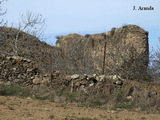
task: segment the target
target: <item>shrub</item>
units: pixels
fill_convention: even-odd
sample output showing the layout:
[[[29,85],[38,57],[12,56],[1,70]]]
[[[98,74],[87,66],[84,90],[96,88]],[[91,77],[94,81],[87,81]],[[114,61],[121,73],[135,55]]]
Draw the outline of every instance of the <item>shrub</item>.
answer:
[[[75,92],[65,92],[64,94],[69,102],[75,102],[76,101],[77,93]]]
[[[83,117],[82,118],[78,118],[75,120],[95,120],[97,119],[93,119],[86,117],[88,118],[84,117],[86,118]]]
[[[4,86],[0,86],[0,95],[5,96],[19,96],[26,97],[31,95],[30,90],[25,88],[23,88],[16,86],[10,86],[2,85]]]
[[[98,107],[103,105],[104,104],[100,101],[95,101],[91,104],[95,107]]]
[[[113,98],[115,103],[122,102],[124,99],[124,93],[122,89],[123,88],[119,88],[115,89],[115,90],[113,94],[113,97],[115,98]]]
[[[124,109],[129,109],[133,108],[133,104],[121,103],[123,104],[118,104],[114,107]]]

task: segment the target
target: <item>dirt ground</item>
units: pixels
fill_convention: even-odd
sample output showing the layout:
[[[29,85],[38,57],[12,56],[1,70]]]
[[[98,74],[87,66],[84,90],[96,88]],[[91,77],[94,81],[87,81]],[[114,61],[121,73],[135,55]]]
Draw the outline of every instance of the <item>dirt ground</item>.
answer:
[[[79,107],[75,105],[69,105],[51,102],[46,100],[34,100],[30,98],[26,98],[24,99],[16,97],[8,97],[0,96],[0,120],[160,120],[160,114],[148,114],[140,112],[136,112],[124,110],[116,111],[104,109],[99,108]]]

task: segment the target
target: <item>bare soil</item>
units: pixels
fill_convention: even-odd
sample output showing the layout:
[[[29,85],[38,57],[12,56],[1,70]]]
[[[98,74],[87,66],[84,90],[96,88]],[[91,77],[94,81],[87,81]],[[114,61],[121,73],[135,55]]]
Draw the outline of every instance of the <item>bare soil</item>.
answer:
[[[149,114],[141,112],[130,111],[126,110],[121,110],[117,111],[104,109],[100,108],[91,108],[83,106],[84,107],[78,107],[77,105],[56,103],[45,100],[34,100],[30,98],[23,98],[13,97],[8,97],[0,96],[0,120],[160,120],[160,114]]]

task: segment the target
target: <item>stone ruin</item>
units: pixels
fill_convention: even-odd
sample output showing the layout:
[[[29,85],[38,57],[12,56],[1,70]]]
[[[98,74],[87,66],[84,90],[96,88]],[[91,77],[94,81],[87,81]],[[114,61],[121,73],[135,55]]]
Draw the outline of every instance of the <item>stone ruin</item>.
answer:
[[[64,64],[65,64],[64,68],[71,73],[93,74],[95,73],[100,74],[113,75],[117,74],[124,78],[135,79],[145,79],[146,74],[149,60],[149,55],[148,36],[148,32],[141,28],[135,25],[129,25],[119,28],[114,28],[109,32],[98,34],[88,35],[82,36],[78,34],[72,34],[65,36],[59,37],[59,39],[57,42],[56,46],[61,49],[65,59]]]
[[[149,105],[153,102],[158,104],[160,92],[159,89],[159,84],[145,83],[134,81],[130,81],[127,79],[140,79],[145,80],[149,59],[148,32],[137,26],[133,25],[129,25],[119,28],[113,28],[110,32],[98,34],[88,35],[82,36],[78,34],[72,34],[65,36],[61,36],[58,40],[56,46],[53,47],[41,42],[36,38],[32,36],[27,37],[26,32],[20,35],[24,38],[19,40],[19,56],[15,56],[13,52],[13,45],[14,41],[10,37],[10,32],[8,29],[4,32],[0,31],[0,87],[4,85],[17,85],[25,87],[38,88],[38,92],[34,93],[36,89],[33,89],[33,95],[41,96],[43,97],[47,95],[51,96],[55,90],[67,90],[71,92],[83,92],[80,95],[80,101],[89,100],[95,100],[102,97],[101,95],[104,95],[102,101],[106,102],[115,101],[115,96],[118,90],[123,90],[124,97],[128,102],[146,103],[147,100]],[[45,87],[49,90],[47,94],[39,92],[41,90],[46,90]],[[14,34],[11,34],[12,38],[16,34],[16,30],[14,30]],[[60,95],[58,98],[56,94],[55,99],[56,97],[59,99],[64,97]],[[119,101],[119,96],[117,98]]]
[[[57,44],[53,47],[48,45],[40,41],[35,37],[23,32],[20,35],[18,41],[18,55],[36,62],[38,68],[44,72],[54,73],[52,71],[64,71],[68,74],[96,74],[103,75],[101,74],[110,75],[117,75],[127,79],[138,79],[145,80],[147,75],[147,70],[149,59],[148,33],[148,32],[138,26],[134,25],[128,25],[120,28],[114,28],[109,32],[98,34],[87,35],[83,36],[78,34],[71,34],[64,36],[58,37]],[[0,28],[0,52],[6,55],[14,55],[14,37],[18,31],[16,29],[8,28]]]
[[[79,90],[81,87],[84,90],[89,87],[94,86],[98,83],[101,83],[105,81],[105,79],[110,79],[117,80],[121,78],[114,75],[115,76],[96,75],[97,74],[89,75],[86,74],[82,75],[75,74],[71,75],[63,74],[58,71],[56,71],[53,73],[52,74],[48,73],[44,73],[37,67],[35,62],[29,59],[27,59],[23,57],[15,56],[11,56],[1,55],[0,58],[0,85],[17,85],[25,87],[45,86],[53,88],[68,88],[72,91]]]

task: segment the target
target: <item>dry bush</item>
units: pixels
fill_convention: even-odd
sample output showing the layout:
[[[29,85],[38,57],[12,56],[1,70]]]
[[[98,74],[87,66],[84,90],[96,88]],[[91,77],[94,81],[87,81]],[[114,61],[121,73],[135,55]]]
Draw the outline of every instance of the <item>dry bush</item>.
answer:
[[[159,48],[156,50],[151,51],[150,60],[149,69],[148,70],[152,79],[153,82],[159,83],[160,81],[160,49]]]

